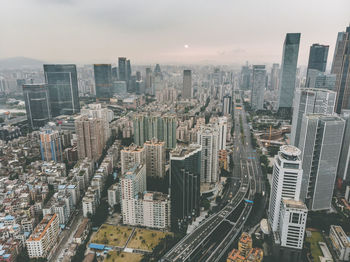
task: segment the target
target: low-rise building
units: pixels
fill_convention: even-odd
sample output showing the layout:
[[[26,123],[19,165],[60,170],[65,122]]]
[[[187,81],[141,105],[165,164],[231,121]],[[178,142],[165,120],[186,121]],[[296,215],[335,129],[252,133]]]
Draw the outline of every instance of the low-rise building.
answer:
[[[345,233],[341,226],[333,225],[332,226],[331,224],[329,237],[330,237],[333,248],[335,251],[339,260],[344,261],[349,261],[350,259],[350,241],[348,237]]]

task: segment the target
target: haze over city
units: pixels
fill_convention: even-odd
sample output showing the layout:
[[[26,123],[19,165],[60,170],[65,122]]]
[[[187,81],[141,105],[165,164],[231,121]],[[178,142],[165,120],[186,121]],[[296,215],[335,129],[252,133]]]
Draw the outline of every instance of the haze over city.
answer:
[[[19,56],[32,58],[52,63],[87,63],[114,62],[117,56],[128,56],[137,64],[163,63],[174,64],[240,64],[246,61],[253,63],[267,63],[280,62],[283,42],[285,32],[301,32],[301,37],[299,65],[306,65],[309,46],[316,42],[330,46],[330,56],[332,56],[335,43],[336,33],[349,23],[350,0],[298,0],[294,1],[252,0],[218,0],[214,1],[186,0],[119,1],[107,0],[98,1],[88,0],[2,0],[0,11],[0,59]]]

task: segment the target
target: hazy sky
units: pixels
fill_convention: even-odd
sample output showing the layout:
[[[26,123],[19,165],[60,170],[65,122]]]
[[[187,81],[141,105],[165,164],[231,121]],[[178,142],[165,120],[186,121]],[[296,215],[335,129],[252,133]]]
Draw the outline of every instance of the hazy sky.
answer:
[[[79,63],[116,62],[118,56],[125,56],[131,59],[133,63],[200,63],[207,62],[223,64],[242,63],[247,60],[251,63],[264,63],[281,62],[282,46],[286,32],[301,32],[301,43],[299,57],[299,64],[306,64],[311,43],[330,44],[330,54],[328,60],[332,59],[337,32],[344,31],[350,20],[350,0],[141,0],[0,0],[0,58],[22,56],[39,59],[49,62],[68,62]]]

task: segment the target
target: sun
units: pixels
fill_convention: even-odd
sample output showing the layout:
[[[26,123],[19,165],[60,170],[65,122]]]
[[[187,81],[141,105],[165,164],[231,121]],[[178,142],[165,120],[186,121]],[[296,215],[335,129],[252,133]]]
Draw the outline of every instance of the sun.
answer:
[[[190,47],[188,46],[190,45],[186,44],[185,43],[184,48],[188,49]]]

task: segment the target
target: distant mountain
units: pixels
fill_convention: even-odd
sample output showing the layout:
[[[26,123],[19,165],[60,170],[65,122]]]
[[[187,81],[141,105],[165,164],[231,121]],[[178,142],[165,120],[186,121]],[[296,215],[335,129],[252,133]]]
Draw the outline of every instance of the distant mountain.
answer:
[[[41,68],[45,62],[43,61],[38,60],[30,58],[22,57],[15,57],[11,58],[8,58],[0,59],[0,69],[13,69],[32,68]]]

